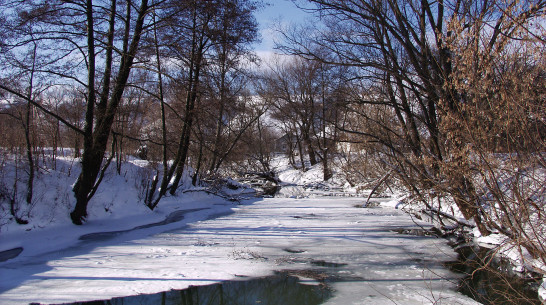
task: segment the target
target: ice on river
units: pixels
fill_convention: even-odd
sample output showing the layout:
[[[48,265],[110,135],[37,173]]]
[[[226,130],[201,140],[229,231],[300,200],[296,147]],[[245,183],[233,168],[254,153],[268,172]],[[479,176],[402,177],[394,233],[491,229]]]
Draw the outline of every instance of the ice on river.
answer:
[[[205,216],[220,212],[214,208],[198,212],[205,220],[192,222],[182,221],[161,226],[146,227],[131,231],[124,231],[108,239],[87,239],[62,250],[0,263],[0,304],[56,303],[93,300],[186,288],[191,285],[203,285],[244,276],[260,276],[272,274],[275,270],[313,270],[317,273],[323,272],[333,279],[329,282],[334,290],[334,295],[327,304],[476,304],[473,300],[455,292],[457,276],[443,267],[441,262],[455,259],[454,252],[443,239],[402,235],[391,230],[403,227],[418,227],[411,218],[402,212],[388,207],[356,208],[364,200],[357,198],[286,198],[274,198],[257,200],[232,207],[233,213],[206,220]]]

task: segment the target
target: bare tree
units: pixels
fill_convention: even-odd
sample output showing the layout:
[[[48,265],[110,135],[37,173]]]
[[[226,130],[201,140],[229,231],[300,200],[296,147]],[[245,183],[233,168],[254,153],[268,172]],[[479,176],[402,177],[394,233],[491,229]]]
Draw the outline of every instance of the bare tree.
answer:
[[[450,197],[466,219],[472,219],[483,236],[493,232],[505,235],[532,257],[544,260],[544,240],[539,237],[545,226],[535,221],[541,218],[545,191],[534,182],[543,181],[537,173],[544,170],[544,141],[544,130],[543,109],[536,103],[544,100],[544,89],[539,84],[544,80],[544,40],[543,15],[546,9],[545,1],[372,1],[310,0],[316,13],[322,18],[324,26],[312,32],[287,29],[283,31],[286,44],[280,47],[286,52],[322,62],[350,67],[361,88],[344,106],[371,124],[362,130],[356,125],[338,125],[339,130],[361,136],[364,142],[381,143],[383,160],[429,210],[438,211],[442,209],[440,197]],[[368,109],[384,109],[390,118]],[[315,50],[329,50],[323,54]]]
[[[257,39],[257,24],[252,14],[257,9],[255,1],[221,1],[220,17],[217,22],[216,28],[218,33],[213,48],[215,54],[207,73],[212,94],[217,97],[217,106],[213,108],[217,111],[216,116],[216,126],[212,150],[213,154],[210,163],[209,172],[216,172],[222,163],[218,160],[228,147],[221,148],[221,142],[227,113],[232,112],[230,108],[235,108],[236,101],[248,80],[248,74],[244,70],[242,62],[246,60],[252,60],[252,55],[249,50],[250,44]]]
[[[182,61],[182,76],[184,81],[185,103],[183,111],[182,128],[173,162],[168,170],[164,172],[158,194],[154,196],[155,188],[150,190],[147,201],[148,207],[153,210],[170,188],[170,192],[174,194],[182,177],[190,143],[191,130],[194,120],[194,110],[199,92],[201,70],[204,64],[204,56],[211,43],[209,27],[215,14],[215,7],[209,3],[194,1],[185,1],[180,3],[174,2],[168,7],[167,12],[172,16],[165,39],[172,42],[168,45],[170,56]],[[173,183],[169,185],[173,178]]]
[[[145,26],[150,7],[149,1],[143,0],[138,4],[128,0],[124,2],[126,8],[118,9],[118,1],[82,1],[24,1],[8,4],[13,8],[5,13],[18,13],[12,17],[10,24],[18,35],[4,41],[10,51],[2,54],[16,58],[21,49],[37,44],[37,55],[41,60],[36,70],[43,78],[43,84],[51,83],[80,86],[85,92],[86,104],[85,122],[83,130],[71,124],[61,115],[40,105],[39,101],[29,97],[8,83],[1,84],[0,88],[19,98],[23,99],[56,118],[83,136],[82,171],[74,187],[76,205],[70,216],[74,224],[82,224],[87,214],[87,206],[98,187],[108,163],[102,164],[115,115],[123,95]],[[28,70],[29,64],[21,62]],[[87,72],[84,76],[80,68]],[[77,62],[72,67],[70,62]],[[117,67],[117,74],[113,71]]]
[[[336,75],[337,67],[325,64],[321,62],[308,60],[301,58],[291,58],[283,62],[272,63],[270,71],[265,74],[262,89],[262,96],[271,102],[274,108],[273,117],[286,124],[286,134],[291,137],[295,137],[300,156],[306,151],[310,164],[314,165],[318,163],[319,158],[322,163],[324,172],[324,179],[328,180],[332,175],[329,165],[329,160],[335,148],[334,141],[335,128],[334,124],[338,99],[342,98],[340,80],[340,75]],[[303,160],[301,165],[305,167]]]
[[[147,205],[152,209],[156,207],[160,200],[168,191],[173,195],[179,186],[190,151],[192,134],[198,134],[203,141],[202,125],[195,121],[207,111],[215,115],[213,119],[216,125],[212,149],[213,153],[209,168],[216,170],[224,160],[226,151],[220,151],[221,137],[225,128],[226,110],[234,101],[240,86],[240,78],[234,76],[234,71],[239,68],[241,59],[247,52],[248,44],[256,38],[256,24],[251,13],[257,8],[253,1],[218,0],[205,2],[199,1],[175,1],[165,11],[171,18],[162,35],[166,48],[165,56],[177,61],[180,70],[170,76],[174,79],[178,78],[182,86],[176,95],[183,96],[182,109],[176,110],[176,115],[181,121],[181,129],[172,164],[164,172],[157,196],[154,188],[151,189]],[[219,102],[209,109],[201,109],[201,106],[208,105],[212,98]],[[219,95],[205,98],[207,87]],[[204,143],[200,143],[197,161],[202,159]],[[227,153],[231,151],[228,146]]]

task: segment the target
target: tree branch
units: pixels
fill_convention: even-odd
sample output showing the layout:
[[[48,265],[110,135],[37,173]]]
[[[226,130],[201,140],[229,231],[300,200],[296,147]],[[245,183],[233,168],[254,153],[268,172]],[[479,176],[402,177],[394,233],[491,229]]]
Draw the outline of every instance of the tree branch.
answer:
[[[52,116],[53,117],[62,123],[69,128],[75,131],[80,134],[84,134],[83,130],[72,124],[57,114],[47,109],[37,102],[27,96],[16,91],[11,88],[8,87],[1,83],[0,84],[0,89],[2,89],[30,103],[48,115]]]

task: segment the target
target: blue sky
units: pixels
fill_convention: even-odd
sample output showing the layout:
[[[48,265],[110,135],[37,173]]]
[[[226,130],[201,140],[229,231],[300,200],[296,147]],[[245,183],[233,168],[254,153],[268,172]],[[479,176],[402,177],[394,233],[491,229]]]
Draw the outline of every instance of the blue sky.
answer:
[[[259,25],[262,38],[262,42],[256,45],[256,51],[259,53],[266,53],[273,52],[274,42],[273,43],[274,33],[271,29],[274,23],[278,22],[287,23],[302,22],[308,15],[297,7],[291,0],[264,0],[266,6],[258,12],[255,15]]]

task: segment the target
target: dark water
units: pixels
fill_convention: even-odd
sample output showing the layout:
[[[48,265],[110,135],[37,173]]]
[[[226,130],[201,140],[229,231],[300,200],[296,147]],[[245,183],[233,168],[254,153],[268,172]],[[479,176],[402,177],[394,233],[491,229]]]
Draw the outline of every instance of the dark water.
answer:
[[[470,297],[483,304],[505,305],[514,304],[541,304],[537,291],[542,278],[537,274],[533,274],[529,273],[524,276],[517,274],[511,270],[512,267],[508,261],[499,259],[493,257],[494,250],[476,246],[464,246],[456,249],[459,257],[457,261],[445,263],[447,267],[454,271],[465,275],[460,282],[458,291]]]
[[[185,218],[185,214],[189,213],[204,210],[208,208],[197,208],[195,209],[190,209],[186,210],[176,211],[170,214],[162,221],[150,224],[142,225],[131,229],[125,230],[106,232],[92,233],[80,236],[79,240],[87,241],[88,240],[101,241],[110,239],[124,233],[128,233],[129,232],[168,224],[180,221]]]
[[[490,305],[503,305],[522,304],[541,305],[538,295],[538,290],[542,277],[538,274],[517,274],[512,270],[512,266],[509,261],[501,259],[495,256],[495,249],[490,249],[472,244],[464,244],[464,240],[454,241],[450,243],[457,253],[458,257],[456,261],[446,262],[444,265],[451,270],[464,275],[458,284],[457,291],[483,304]],[[391,230],[397,233],[418,236],[429,236],[442,237],[441,233],[438,229],[408,228],[400,228]]]
[[[331,267],[336,268],[348,265],[345,263],[341,263],[329,262],[322,260],[313,260],[312,259],[311,264],[315,266],[326,267]]]
[[[248,305],[264,304],[271,305],[313,305],[322,303],[331,297],[332,292],[323,285],[306,285],[301,283],[298,278],[282,272],[273,276],[248,280],[234,281],[227,281],[216,284],[204,286],[195,286],[182,290],[173,290],[156,294],[132,296],[107,300],[85,302],[69,303],[73,305],[130,305],[135,304],[144,305]]]
[[[16,257],[23,251],[23,248],[21,247],[17,247],[19,248],[16,248],[0,252],[0,262],[3,262]]]

